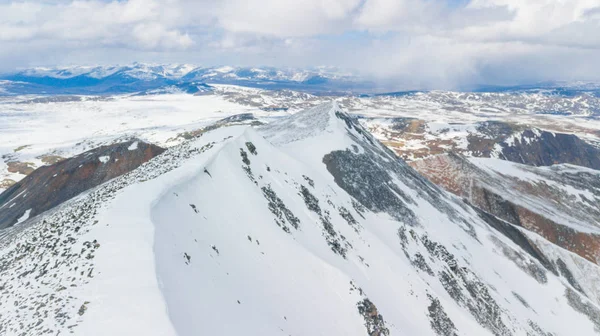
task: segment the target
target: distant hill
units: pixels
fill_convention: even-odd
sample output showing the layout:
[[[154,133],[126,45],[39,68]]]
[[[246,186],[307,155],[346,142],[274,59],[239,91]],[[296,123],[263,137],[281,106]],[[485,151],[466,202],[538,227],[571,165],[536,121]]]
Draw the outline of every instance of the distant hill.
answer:
[[[370,91],[375,87],[374,83],[361,80],[354,76],[331,68],[319,68],[307,70],[295,69],[280,69],[268,67],[198,67],[191,65],[152,65],[135,63],[127,66],[82,66],[47,68],[34,68],[8,74],[0,75],[0,94],[108,94],[131,93],[151,91],[164,91],[177,90],[188,93],[196,93],[196,88],[202,89],[207,83],[240,85],[252,87],[274,89],[291,89],[314,92],[357,92]]]

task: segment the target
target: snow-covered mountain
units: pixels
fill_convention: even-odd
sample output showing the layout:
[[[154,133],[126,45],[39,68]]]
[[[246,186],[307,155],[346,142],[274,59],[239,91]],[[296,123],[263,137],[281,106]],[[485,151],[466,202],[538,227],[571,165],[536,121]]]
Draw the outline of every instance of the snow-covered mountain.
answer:
[[[156,64],[135,63],[125,66],[72,66],[47,68],[41,67],[22,70],[18,74],[30,77],[47,77],[61,79],[67,79],[82,76],[99,79],[111,76],[118,73],[131,78],[146,80],[161,78],[178,79],[182,78],[200,80],[208,78],[222,79],[226,78],[241,79],[259,79],[273,81],[279,80],[284,81],[304,82],[315,76],[333,79],[340,78],[351,78],[352,74],[329,67],[319,67],[308,70],[302,69],[265,67],[243,67],[221,66],[204,67],[188,64]]]
[[[72,332],[77,335],[421,335],[594,335],[600,332],[600,303],[590,291],[596,280],[582,276],[583,286],[575,286],[567,274],[589,274],[596,265],[529,232],[485,213],[429,182],[390,151],[335,103],[327,103],[259,127],[245,126],[218,127],[173,147],[138,168],[38,216],[3,231],[0,241],[0,331],[7,335],[54,335]],[[574,261],[560,263],[567,256]]]
[[[306,70],[302,69],[262,67],[200,67],[188,64],[166,65],[136,63],[126,66],[80,66],[49,68],[32,68],[0,76],[0,86],[3,94],[112,94],[142,92],[157,92],[178,89],[183,92],[196,93],[194,88],[208,83],[217,84],[233,84],[274,89],[295,89],[313,91],[330,91],[369,90],[374,85],[352,75],[333,68],[323,67]]]
[[[376,79],[364,77],[332,67],[316,67],[307,69],[291,68],[223,66],[199,66],[188,64],[154,64],[134,63],[126,66],[71,66],[47,68],[33,68],[0,75],[0,96],[29,94],[42,95],[107,95],[131,93],[166,93],[181,92],[193,94],[210,91],[213,84],[235,85],[270,90],[291,90],[322,95],[355,95],[353,105],[365,104],[373,108],[390,105],[407,105],[458,112],[486,114],[491,113],[596,116],[600,115],[600,84],[592,82],[557,82],[505,87],[486,87],[464,92],[434,91],[412,91],[388,92],[392,84],[384,84]]]
[[[178,84],[132,94],[110,95],[46,95],[0,96],[1,118],[0,131],[0,191],[7,188],[37,168],[100,146],[113,144],[135,138],[167,147],[180,143],[185,134],[197,132],[205,126],[222,118],[241,113],[251,113],[264,122],[287,115],[334,99],[352,114],[360,116],[361,123],[381,141],[405,160],[413,160],[450,151],[466,154],[500,157],[513,157],[527,153],[539,155],[542,163],[565,162],[589,166],[593,159],[590,155],[577,156],[586,151],[587,146],[576,138],[600,147],[600,119],[592,116],[577,115],[581,110],[567,110],[575,114],[567,115],[536,114],[534,109],[524,110],[507,94],[503,99],[485,103],[485,108],[465,94],[447,93],[453,99],[437,100],[431,97],[445,96],[437,92],[400,96],[328,96],[290,90],[269,90],[222,84]],[[540,136],[552,140],[547,143],[550,147],[535,148]],[[566,139],[573,147],[560,147],[559,139]],[[573,97],[561,97],[566,101],[578,99]],[[542,153],[546,149],[553,149],[553,153]]]
[[[568,163],[600,170],[600,150],[597,144],[600,133],[583,125],[575,129],[564,123],[554,123],[542,124],[542,127],[551,128],[556,131],[549,131],[524,123],[493,120],[471,123],[432,121],[415,118],[371,118],[363,117],[360,122],[381,141],[396,152],[399,156],[408,161],[413,161],[444,153],[459,153],[466,156],[499,158],[505,160],[535,166],[548,166],[559,163]],[[575,131],[578,133],[562,133]],[[523,121],[529,121],[526,117]]]

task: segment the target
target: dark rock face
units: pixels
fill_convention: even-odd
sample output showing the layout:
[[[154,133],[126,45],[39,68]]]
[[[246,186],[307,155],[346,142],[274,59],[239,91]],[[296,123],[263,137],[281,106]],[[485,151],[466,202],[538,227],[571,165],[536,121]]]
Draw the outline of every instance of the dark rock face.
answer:
[[[477,208],[474,208],[482,219],[492,227],[510,239],[519,246],[532,257],[536,259],[547,269],[556,274],[558,274],[554,266],[538,248],[533,244],[531,242],[523,233],[507,222],[499,219],[497,217]],[[540,271],[536,271],[531,273],[541,274],[540,275],[535,278],[545,278],[545,274]]]
[[[600,150],[583,141],[575,135],[569,134],[552,133],[544,131],[538,136],[530,130],[522,132],[521,141],[517,141],[511,146],[503,146],[502,154],[506,160],[514,162],[537,166],[548,166],[559,163],[568,163],[590,168],[600,170]],[[528,141],[525,139],[532,139]]]
[[[267,200],[269,209],[273,214],[276,218],[274,219],[276,224],[284,230],[285,232],[290,233],[291,231],[286,224],[286,220],[294,229],[298,229],[300,225],[300,221],[277,195],[272,189],[270,185],[261,187],[264,196]]]
[[[348,248],[344,247],[345,237],[340,235],[338,239],[338,234],[335,230],[330,220],[330,214],[328,210],[322,211],[322,210],[319,204],[319,200],[311,193],[308,188],[301,184],[300,193],[308,209],[318,215],[323,227],[323,234],[325,237],[328,244],[334,253],[340,254],[345,259]]]
[[[565,288],[565,295],[570,305],[577,311],[585,315],[594,323],[596,332],[600,333],[600,311],[597,307],[586,300],[581,298],[580,294],[569,288]]]
[[[430,322],[432,328],[437,335],[446,336],[456,336],[458,335],[454,324],[450,318],[448,317],[438,299],[428,294],[428,298],[431,304],[428,307]]]
[[[572,186],[595,194],[600,186],[597,175],[583,172],[554,174],[534,168],[529,169],[536,173],[546,173],[548,183],[531,183],[524,180],[514,180],[509,177],[489,174],[455,153],[426,159],[413,164],[417,170],[427,177],[434,183],[455,194],[466,199],[469,203],[482,210],[480,216],[493,227],[502,232],[523,248],[550,270],[556,273],[555,267],[551,267],[549,263],[539,258],[539,254],[527,246],[526,241],[519,237],[518,232],[505,225],[502,221],[518,226],[537,233],[549,241],[594,263],[599,264],[600,248],[600,235],[584,231],[579,231],[564,224],[564,220],[559,222],[550,212],[543,212],[529,205],[545,201],[558,211],[565,212],[582,221],[596,225],[598,217],[598,202],[590,199],[571,203],[569,197],[560,189],[554,189],[549,183],[555,183]],[[501,221],[493,220],[493,216],[497,217]],[[531,198],[533,202],[524,202]]]
[[[357,305],[359,313],[362,315],[365,321],[365,326],[367,330],[368,336],[386,336],[390,334],[389,330],[386,326],[382,315],[378,311],[376,306],[367,298],[363,299],[365,300],[359,302]]]
[[[473,200],[475,205],[499,218],[516,225],[537,233],[556,245],[571,251],[594,263],[598,263],[597,256],[600,250],[600,237],[596,234],[578,231],[570,227],[563,225],[557,223],[551,219],[546,217],[505,199],[483,188],[476,187],[472,189]]]
[[[391,149],[400,157],[409,162],[415,162],[421,159],[426,159],[439,154],[454,153],[461,154],[466,156],[488,158],[492,157],[533,166],[550,166],[554,164],[564,163],[573,164],[594,169],[600,169],[600,146],[593,140],[585,140],[573,134],[564,133],[573,130],[555,127],[555,132],[547,131],[526,125],[502,121],[485,121],[472,124],[458,123],[449,123],[443,128],[421,119],[407,118],[390,118],[383,122],[373,119],[365,122],[365,126],[385,145]],[[589,135],[594,138],[595,131],[582,128],[576,131]]]
[[[41,167],[0,195],[0,230],[14,225],[27,213],[30,218],[50,209],[76,196],[109,180],[133,170],[143,163],[164,152],[163,148],[136,140],[100,147],[51,165]]]
[[[557,266],[561,273],[573,287],[575,289],[581,293],[584,293],[584,291],[571,272],[568,267],[562,259],[558,258],[556,261]]]
[[[353,197],[363,207],[374,212],[383,212],[404,223],[413,226],[420,225],[417,217],[410,208],[416,201],[399,186],[403,185],[415,192],[421,198],[434,205],[473,237],[477,238],[471,224],[458,216],[454,207],[450,206],[449,202],[462,207],[467,207],[459,201],[453,200],[441,192],[440,188],[432,183],[401,159],[390,149],[386,147],[378,141],[353,118],[344,113],[336,112],[335,116],[346,123],[346,132],[355,143],[351,149],[333,151],[323,157],[323,162],[329,172],[334,178],[335,183]]]
[[[335,178],[335,182],[358,200],[363,205],[371,211],[380,212],[386,212],[396,219],[412,224],[416,224],[416,217],[410,208],[405,204],[414,202],[404,192],[391,182],[392,178],[388,173],[386,169],[373,164],[373,158],[363,154],[354,154],[348,150],[346,151],[336,151],[326,155],[323,160],[328,169]]]
[[[490,157],[492,152],[498,150],[496,146],[499,145],[501,149],[498,155],[503,159],[514,162],[535,166],[548,166],[561,163],[568,163],[595,169],[600,169],[600,150],[572,134],[554,133],[537,129],[530,129],[508,123],[496,121],[489,121],[480,124],[477,129],[484,137],[473,134],[468,137],[468,149],[475,157]]]

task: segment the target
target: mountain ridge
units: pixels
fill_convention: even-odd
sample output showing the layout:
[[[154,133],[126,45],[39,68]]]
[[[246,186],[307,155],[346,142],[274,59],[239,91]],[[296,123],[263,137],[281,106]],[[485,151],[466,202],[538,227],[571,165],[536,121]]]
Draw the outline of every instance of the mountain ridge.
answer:
[[[146,333],[172,335],[195,335],[199,329],[210,334],[295,334],[396,335],[501,335],[596,334],[595,316],[600,310],[565,279],[556,275],[492,225],[493,220],[428,181],[387,149],[336,104],[329,103],[258,128],[235,126],[218,128],[170,149],[134,170],[41,217],[33,218],[13,228],[4,243],[0,264],[7,268],[0,276],[8,280],[3,293],[9,302],[18,301],[16,308],[2,306],[1,324],[11,333],[25,329],[35,336],[69,329],[87,335]],[[53,296],[35,296],[43,288]],[[32,238],[46,235],[45,245]]]
[[[131,65],[119,66],[80,66],[49,68],[33,68],[0,75],[0,79],[4,81],[3,90],[15,94],[118,94],[140,92],[171,87],[177,88],[189,86],[193,84],[203,85],[207,83],[218,84],[239,84],[247,86],[274,89],[293,89],[340,92],[356,89],[366,89],[373,84],[332,68],[297,69],[289,68],[257,67],[203,67],[186,64],[172,65],[135,63]]]
[[[326,66],[303,68],[260,66],[201,66],[190,64],[152,64],[135,62],[127,65],[110,65],[39,67],[21,69],[0,74],[0,93],[4,95],[28,94],[118,94],[138,92],[198,84],[228,84],[274,90],[288,89],[319,94],[354,94],[366,97],[387,97],[410,96],[426,92],[435,93],[448,92],[449,88],[442,90],[431,87],[415,88],[398,91],[389,90],[389,82],[362,76],[354,72]],[[583,97],[584,103],[593,103],[593,99],[585,99],[585,97],[596,98],[600,97],[600,83],[579,81],[572,82],[557,81],[520,85],[506,86],[478,85],[467,88],[454,88],[455,91],[466,94],[482,95],[483,99],[490,94],[536,95],[572,98]],[[565,112],[548,109],[544,113],[560,114]]]

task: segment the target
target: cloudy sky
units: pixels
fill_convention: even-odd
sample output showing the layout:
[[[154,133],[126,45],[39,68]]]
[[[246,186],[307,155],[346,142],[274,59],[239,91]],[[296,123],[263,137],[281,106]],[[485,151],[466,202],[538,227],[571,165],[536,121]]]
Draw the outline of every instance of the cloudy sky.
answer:
[[[336,66],[403,88],[454,88],[480,84],[512,84],[551,80],[600,80],[600,0],[254,0],[215,0],[27,1],[0,0],[0,72],[33,66],[111,64],[124,64],[136,61],[159,63],[191,63],[201,65],[257,65],[307,67],[322,65]]]

